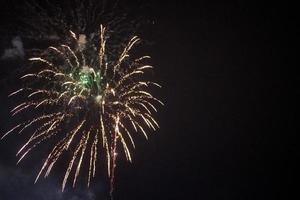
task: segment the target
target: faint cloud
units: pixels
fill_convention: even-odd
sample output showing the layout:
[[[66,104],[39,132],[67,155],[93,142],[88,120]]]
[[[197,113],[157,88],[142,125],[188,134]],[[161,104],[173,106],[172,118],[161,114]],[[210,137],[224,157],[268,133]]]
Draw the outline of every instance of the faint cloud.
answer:
[[[48,177],[46,181],[41,181],[35,184],[33,183],[35,176],[26,173],[23,170],[14,168],[13,169],[3,165],[0,162],[0,199],[3,200],[95,200],[96,196],[94,192],[90,189],[85,188],[69,189],[64,192],[61,192],[60,184],[52,179]]]
[[[3,54],[2,55],[0,59],[2,60],[11,59],[19,58],[23,59],[25,54],[22,40],[20,36],[15,36],[11,41],[11,43],[12,47],[10,48],[5,49]]]

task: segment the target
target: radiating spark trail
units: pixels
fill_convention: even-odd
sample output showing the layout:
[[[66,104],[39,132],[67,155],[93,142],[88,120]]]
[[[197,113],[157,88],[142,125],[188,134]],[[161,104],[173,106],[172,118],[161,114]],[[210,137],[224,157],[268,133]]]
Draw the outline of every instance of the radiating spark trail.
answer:
[[[55,141],[51,151],[42,166],[36,178],[35,183],[42,174],[47,177],[55,164],[64,152],[72,152],[62,183],[62,190],[64,190],[69,178],[73,176],[73,188],[86,160],[88,167],[87,185],[90,185],[91,179],[95,177],[97,160],[101,157],[106,159],[107,172],[110,182],[110,195],[113,196],[116,162],[121,147],[127,160],[132,163],[131,149],[135,148],[134,133],[139,132],[148,140],[147,129],[156,130],[159,126],[153,115],[157,110],[156,105],[164,104],[150,93],[150,86],[161,87],[158,83],[145,80],[144,74],[153,69],[150,65],[143,64],[144,59],[150,56],[143,56],[139,58],[131,58],[130,51],[140,40],[137,36],[132,37],[121,52],[116,60],[107,53],[107,28],[101,25],[99,33],[99,44],[97,48],[92,50],[88,48],[89,38],[84,42],[80,40],[80,35],[70,30],[70,44],[57,45],[57,47],[51,46],[40,56],[29,59],[37,70],[21,77],[31,87],[25,87],[13,92],[9,96],[21,95],[25,97],[24,101],[11,110],[12,115],[32,111],[35,117],[17,125],[4,134],[2,138],[13,132],[22,132],[26,129],[32,129],[33,133],[27,141],[18,152],[19,162],[32,150],[40,144],[51,139]]]

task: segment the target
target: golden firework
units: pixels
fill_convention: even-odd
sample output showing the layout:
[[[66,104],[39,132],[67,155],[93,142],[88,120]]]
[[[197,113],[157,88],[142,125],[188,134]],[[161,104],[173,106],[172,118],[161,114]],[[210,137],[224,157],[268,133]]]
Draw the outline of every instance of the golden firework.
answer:
[[[70,43],[54,47],[50,46],[41,56],[30,58],[34,71],[21,77],[28,85],[12,93],[8,96],[22,94],[27,97],[10,111],[13,116],[26,111],[32,111],[34,117],[17,125],[4,134],[2,138],[13,132],[21,133],[29,129],[34,132],[18,152],[19,162],[31,151],[41,143],[50,139],[56,141],[36,177],[36,181],[42,176],[47,177],[56,163],[64,152],[68,151],[72,153],[62,184],[63,191],[69,178],[73,172],[73,185],[74,187],[84,161],[89,165],[88,170],[87,185],[96,174],[96,162],[99,157],[99,152],[105,155],[107,166],[107,173],[110,178],[111,194],[113,190],[114,174],[119,143],[122,147],[127,160],[131,162],[131,149],[135,147],[132,132],[138,132],[148,138],[146,128],[156,130],[159,126],[152,114],[157,111],[155,105],[164,104],[149,92],[149,87],[154,86],[161,87],[158,83],[144,80],[143,74],[154,67],[143,64],[150,56],[143,56],[135,59],[131,58],[129,51],[141,40],[136,36],[132,37],[124,47],[117,59],[113,59],[107,50],[107,41],[106,28],[101,25],[99,35],[98,45],[91,45],[85,35],[81,35],[70,31]]]

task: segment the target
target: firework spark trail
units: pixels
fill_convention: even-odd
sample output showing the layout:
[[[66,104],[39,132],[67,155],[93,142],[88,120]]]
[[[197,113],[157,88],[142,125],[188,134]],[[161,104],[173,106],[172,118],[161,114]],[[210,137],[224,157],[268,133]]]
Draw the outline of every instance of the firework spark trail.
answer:
[[[113,60],[106,52],[107,36],[107,30],[101,24],[99,34],[99,45],[93,53],[87,47],[88,40],[82,43],[80,36],[70,31],[72,44],[64,44],[56,47],[50,46],[42,56],[29,59],[33,64],[33,69],[37,68],[36,73],[25,74],[21,79],[31,83],[29,87],[21,88],[8,96],[26,94],[26,99],[10,111],[12,115],[19,114],[27,110],[39,113],[38,116],[17,125],[4,134],[2,138],[13,132],[22,132],[30,127],[34,130],[31,136],[18,152],[19,162],[32,150],[43,142],[59,137],[44,162],[36,178],[35,183],[43,173],[46,178],[55,164],[64,152],[72,149],[73,153],[62,182],[62,190],[64,190],[70,176],[73,176],[73,188],[75,185],[83,164],[87,159],[88,171],[87,183],[89,187],[91,179],[95,177],[99,150],[103,151],[106,156],[107,173],[110,180],[110,193],[111,199],[113,194],[116,164],[120,144],[127,160],[132,163],[131,148],[135,148],[132,131],[140,132],[147,140],[148,136],[146,129],[156,130],[159,126],[152,114],[157,111],[155,104],[164,104],[149,92],[150,86],[162,87],[158,84],[150,81],[145,81],[142,75],[154,67],[141,63],[150,56],[143,56],[136,59],[130,58],[130,50],[140,41],[137,36],[132,37],[121,52],[117,60]]]

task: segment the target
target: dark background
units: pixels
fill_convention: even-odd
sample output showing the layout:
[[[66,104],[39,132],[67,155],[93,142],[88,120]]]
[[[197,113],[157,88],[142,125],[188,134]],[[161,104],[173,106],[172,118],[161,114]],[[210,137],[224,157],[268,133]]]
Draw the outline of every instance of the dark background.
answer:
[[[295,137],[298,132],[292,129],[296,119],[296,99],[289,96],[288,89],[293,89],[293,94],[300,93],[295,84],[291,59],[297,50],[293,50],[292,31],[291,27],[296,26],[296,14],[290,5],[272,3],[233,1],[226,3],[205,0],[193,3],[186,1],[154,2],[148,0],[149,9],[146,14],[153,22],[152,27],[154,31],[141,37],[149,38],[155,42],[148,49],[153,64],[156,68],[155,75],[163,86],[160,95],[166,105],[162,108],[157,117],[162,129],[151,135],[149,141],[141,141],[133,155],[134,164],[128,164],[121,160],[117,170],[115,199],[135,200],[163,200],[201,199],[205,200],[222,199],[234,200],[261,199],[291,199],[297,185],[295,179],[296,163],[300,156],[296,151],[297,141]],[[85,187],[68,191],[62,196],[58,191],[61,183],[54,176],[35,185],[33,183],[39,165],[35,165],[34,158],[29,158],[20,166],[15,166],[16,160],[14,156],[22,141],[17,141],[17,135],[0,142],[0,200],[43,199],[104,199],[102,194],[107,184],[103,181],[94,184],[89,191],[93,194],[88,196]],[[3,129],[8,128],[8,106],[12,106],[6,96],[14,87],[14,82],[8,72],[16,66],[15,62],[2,62],[0,67],[1,83],[0,125]],[[10,23],[14,23],[14,19],[5,17],[12,12],[9,5],[6,1],[1,8],[1,35],[1,53],[6,47],[10,37],[5,28]],[[59,193],[54,196],[53,191]]]

